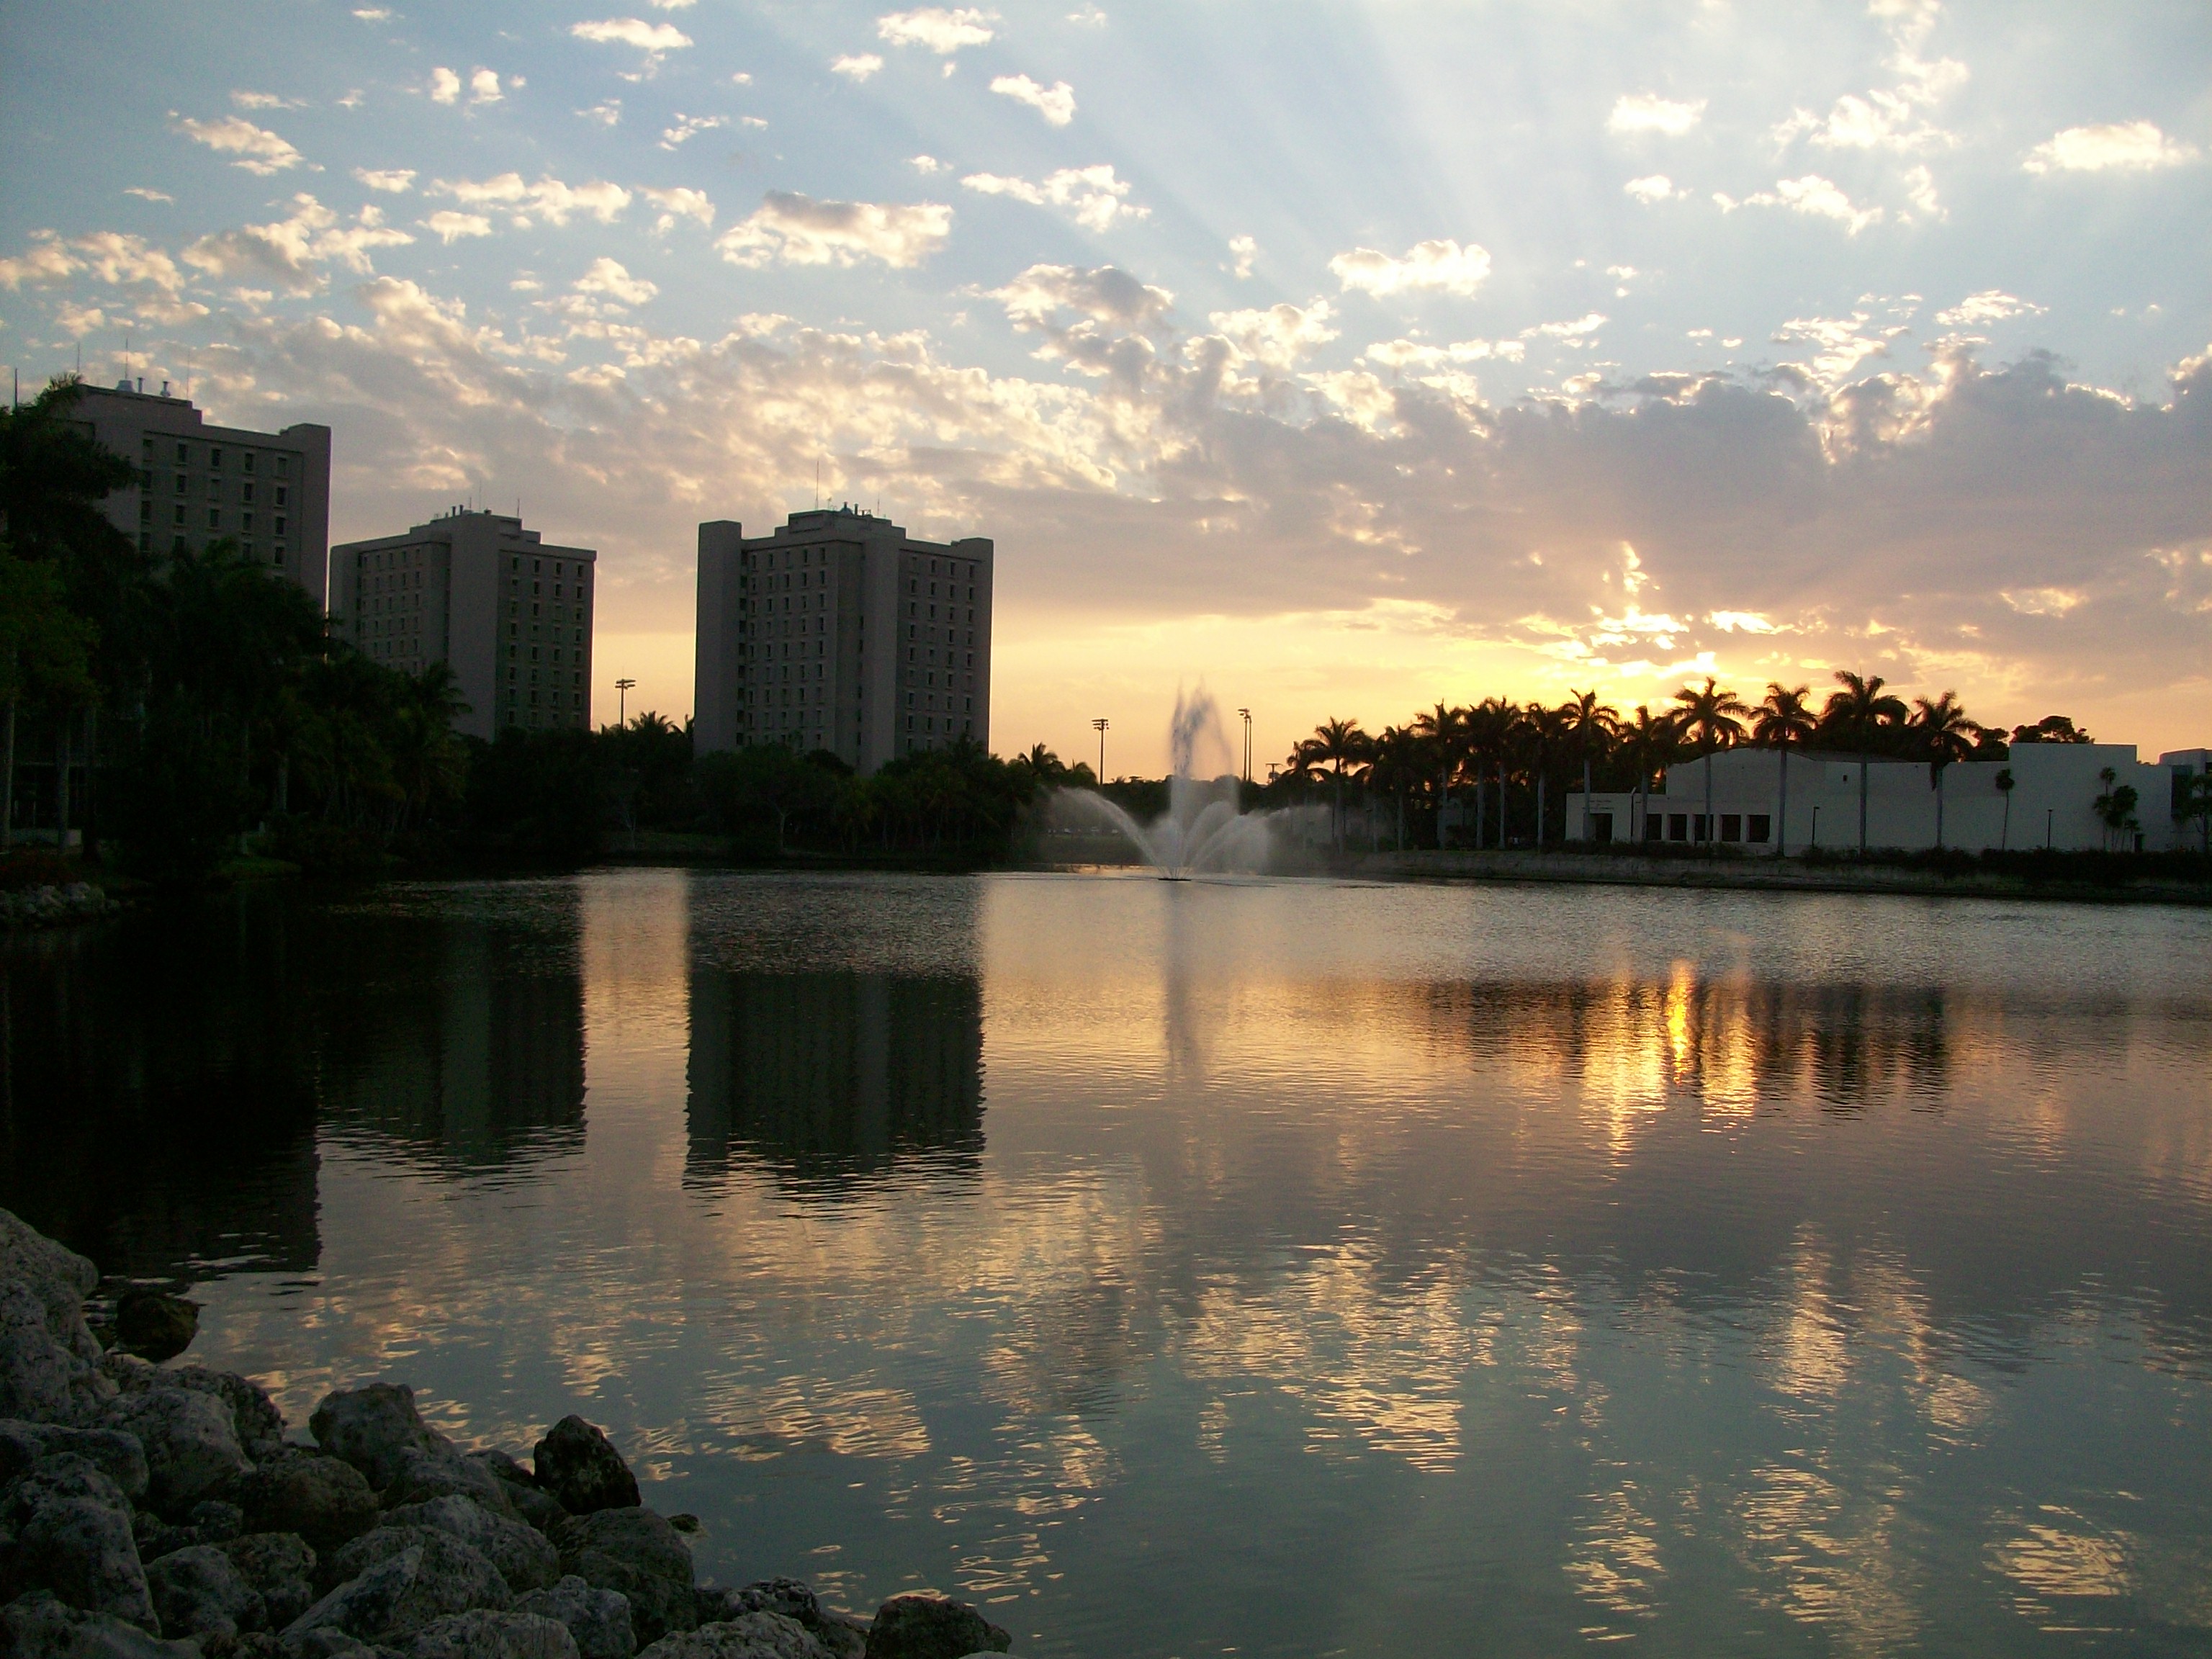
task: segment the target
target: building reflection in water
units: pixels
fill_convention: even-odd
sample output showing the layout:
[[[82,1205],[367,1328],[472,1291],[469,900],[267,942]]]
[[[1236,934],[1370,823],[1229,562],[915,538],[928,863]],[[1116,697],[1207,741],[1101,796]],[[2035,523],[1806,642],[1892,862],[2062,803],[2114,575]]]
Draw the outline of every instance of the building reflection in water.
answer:
[[[776,975],[706,969],[695,972],[690,981],[686,1180],[711,1181],[726,1173],[733,1153],[757,1160],[788,1188],[833,1196],[908,1163],[938,1173],[975,1174],[983,1148],[981,994],[976,980],[830,970]]]

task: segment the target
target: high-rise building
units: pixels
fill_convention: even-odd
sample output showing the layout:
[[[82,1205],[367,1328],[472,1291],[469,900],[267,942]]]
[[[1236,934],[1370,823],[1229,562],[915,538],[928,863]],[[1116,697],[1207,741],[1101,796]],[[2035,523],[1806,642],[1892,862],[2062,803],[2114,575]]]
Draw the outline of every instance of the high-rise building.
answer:
[[[331,429],[319,424],[299,423],[273,434],[211,425],[188,399],[169,395],[167,382],[156,395],[126,380],[112,388],[81,387],[73,417],[103,447],[126,459],[137,471],[134,483],[104,498],[101,511],[143,550],[168,553],[199,550],[225,538],[235,539],[244,557],[287,575],[322,605],[326,601]]]
[[[589,729],[595,550],[547,544],[517,518],[457,507],[401,535],[341,544],[331,552],[331,613],[339,632],[375,661],[411,673],[441,660],[450,665],[467,709],[455,719],[456,730],[489,739],[502,727]]]
[[[699,526],[694,742],[700,753],[769,742],[831,751],[860,772],[872,772],[894,757],[967,738],[988,748],[994,543],[978,537],[943,544],[919,541],[887,520],[849,507],[793,514],[769,537],[747,538],[734,520]]]

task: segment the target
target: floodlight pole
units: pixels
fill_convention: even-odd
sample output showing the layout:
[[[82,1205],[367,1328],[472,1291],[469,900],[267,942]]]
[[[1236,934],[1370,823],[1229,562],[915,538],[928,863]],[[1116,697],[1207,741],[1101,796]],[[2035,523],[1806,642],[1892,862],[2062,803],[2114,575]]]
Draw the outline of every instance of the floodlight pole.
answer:
[[[636,683],[632,678],[622,678],[614,682],[618,692],[618,731],[626,726],[626,693],[629,689],[634,688]]]
[[[1252,714],[1249,708],[1241,708],[1237,711],[1243,723],[1244,745],[1243,775],[1245,783],[1249,784],[1251,781]]]
[[[1105,780],[1104,756],[1105,752],[1105,739],[1109,723],[1107,718],[1100,717],[1093,720],[1091,723],[1099,734],[1099,761],[1097,781],[1102,787]]]

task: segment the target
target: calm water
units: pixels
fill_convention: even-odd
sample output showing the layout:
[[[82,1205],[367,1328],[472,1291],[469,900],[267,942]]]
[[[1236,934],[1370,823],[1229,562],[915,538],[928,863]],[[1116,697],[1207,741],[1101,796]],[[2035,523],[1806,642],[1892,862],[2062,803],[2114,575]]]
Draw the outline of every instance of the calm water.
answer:
[[[2212,1632],[2212,913],[1747,895],[1166,883],[1119,878],[822,878],[646,872],[392,891],[324,905],[276,893],[13,945],[2,958],[8,1062],[0,1200],[117,1270],[188,1279],[208,1306],[194,1356],[263,1376],[297,1425],[328,1387],[397,1375],[453,1434],[523,1451],[544,1423],[580,1408],[634,1452],[657,1507],[701,1515],[702,1575],[802,1574],[859,1609],[916,1582],[989,1601],[1029,1655],[1552,1655],[1619,1639],[1656,1653],[2206,1653]]]

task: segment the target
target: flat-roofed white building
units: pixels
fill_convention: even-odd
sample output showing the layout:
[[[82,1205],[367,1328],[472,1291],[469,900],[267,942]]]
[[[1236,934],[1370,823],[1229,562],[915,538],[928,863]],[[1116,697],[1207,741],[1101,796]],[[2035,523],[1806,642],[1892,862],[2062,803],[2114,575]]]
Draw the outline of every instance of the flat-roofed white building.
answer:
[[[455,718],[455,730],[489,740],[502,728],[589,730],[596,551],[547,544],[517,518],[458,507],[404,534],[342,544],[331,552],[331,611],[337,631],[374,660],[413,674],[440,660],[450,665],[467,710]]]
[[[1942,769],[1939,784],[1927,763],[1794,749],[1788,751],[1786,819],[1782,750],[1743,745],[1670,767],[1644,809],[1634,793],[1570,793],[1567,802],[1567,836],[1603,842],[1720,842],[1756,850],[1931,849],[2165,850],[2186,844],[2176,815],[2179,769],[2204,751],[2177,751],[2154,763],[2142,763],[2133,744],[2014,744],[2006,761],[1962,761]],[[2100,796],[2123,787],[2136,790],[2135,830],[2115,832],[2094,805]],[[1713,782],[1709,822],[1705,777],[1710,765]]]
[[[301,422],[273,434],[210,424],[189,399],[169,395],[167,382],[156,395],[126,380],[112,388],[81,386],[73,416],[102,447],[124,458],[137,470],[134,483],[104,498],[100,511],[145,552],[179,553],[230,538],[245,558],[286,575],[325,606],[327,595],[329,486],[332,434],[326,426]]]
[[[769,537],[747,538],[735,520],[700,525],[693,742],[701,753],[769,742],[828,750],[865,774],[897,756],[968,739],[988,748],[994,543],[980,537],[939,544],[918,540],[889,520],[850,507],[794,514]]]

